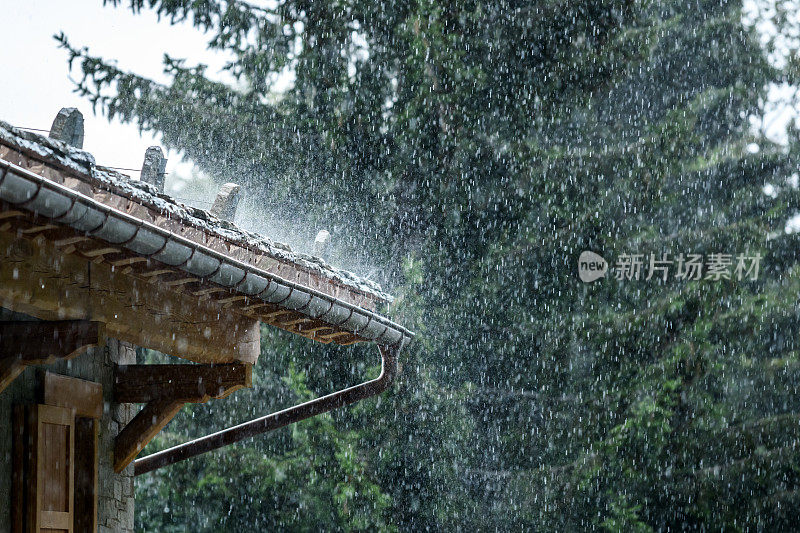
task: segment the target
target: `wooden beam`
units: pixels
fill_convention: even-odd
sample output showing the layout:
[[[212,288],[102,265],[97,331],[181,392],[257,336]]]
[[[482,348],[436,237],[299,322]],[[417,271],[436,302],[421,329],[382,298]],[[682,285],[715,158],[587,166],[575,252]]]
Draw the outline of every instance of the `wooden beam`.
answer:
[[[115,368],[114,377],[114,400],[119,403],[141,403],[164,399],[169,399],[186,403],[203,403],[212,398],[223,398],[239,389],[252,386],[252,365],[239,363],[233,364],[201,365],[172,364],[156,365],[120,365]]]
[[[159,283],[150,283],[105,264],[94,264],[79,256],[65,254],[49,242],[39,243],[0,231],[0,272],[0,305],[45,320],[64,319],[87,319],[103,322],[107,336],[201,363],[241,362],[254,363],[260,352],[260,328],[257,319],[229,310],[212,300],[201,300],[188,294],[182,294]]]
[[[20,233],[25,235],[32,234],[34,235],[50,229],[55,229],[59,227],[59,226],[51,224],[46,224],[44,225],[36,226],[26,229],[20,230]]]
[[[141,277],[146,278],[150,278],[155,277],[166,274],[173,274],[177,272],[173,269],[160,269],[158,270],[150,271],[140,274]]]
[[[53,244],[57,247],[67,246],[82,242],[91,240],[90,237],[83,236],[77,235],[54,241]]]
[[[200,279],[196,277],[192,276],[190,277],[183,277],[179,279],[175,280],[164,281],[162,282],[165,286],[170,287],[177,287],[188,283],[192,283],[200,281]]]
[[[23,216],[25,213],[21,211],[15,210],[9,210],[1,212],[0,213],[0,220],[8,218],[15,218],[13,217]]]
[[[113,267],[125,266],[137,263],[148,262],[148,259],[144,257],[129,257],[127,258],[110,262]]]
[[[224,305],[230,303],[245,300],[250,296],[242,295],[238,295],[231,297],[217,300],[217,302]]]
[[[136,456],[163,428],[181,409],[183,402],[166,399],[149,402],[120,433],[115,439],[114,452],[114,469],[116,473],[121,473],[130,462],[134,460]]]
[[[334,330],[336,329],[329,325],[321,325],[323,326],[319,326],[308,329],[303,329],[302,331],[306,333],[316,333],[323,330],[327,330],[336,331]]]
[[[67,320],[63,321],[18,321],[0,322],[0,392],[18,377],[28,365],[48,364],[60,359],[71,359],[90,347],[98,345],[100,334],[101,323],[82,320]]]
[[[335,332],[330,334],[318,335],[318,338],[330,341],[338,337],[346,336],[350,335],[351,337],[353,334],[349,332],[345,331],[337,331]]]
[[[264,302],[254,304],[245,306],[241,308],[241,311],[246,312],[251,312],[257,309],[264,307],[274,306],[275,305],[270,303]]]
[[[84,320],[64,320],[62,321],[18,321],[0,322],[0,358],[5,359],[9,358],[21,360],[25,364],[49,364],[58,359],[70,359],[85,349],[98,343],[101,323]]]
[[[275,321],[274,324],[285,328],[289,328],[296,325],[301,324],[312,321],[311,317],[301,317],[299,318],[293,318],[287,321]]]
[[[287,314],[292,314],[296,311],[285,309],[279,309],[279,310],[265,314],[260,315],[261,319],[265,321],[269,321],[279,316]]]
[[[93,258],[104,255],[114,253],[120,253],[120,250],[118,248],[110,247],[104,247],[100,248],[82,251],[81,254],[87,257]]]
[[[212,287],[192,292],[193,295],[198,296],[202,296],[219,292],[225,292],[230,290],[222,287]]]

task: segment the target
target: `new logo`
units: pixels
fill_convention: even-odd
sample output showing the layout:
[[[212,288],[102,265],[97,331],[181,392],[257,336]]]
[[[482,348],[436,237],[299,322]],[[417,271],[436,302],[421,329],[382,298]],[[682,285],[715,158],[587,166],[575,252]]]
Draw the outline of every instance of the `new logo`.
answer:
[[[578,261],[579,275],[581,281],[589,283],[605,276],[605,275],[608,270],[608,264],[604,258],[598,254],[590,251],[585,251],[580,254]]]

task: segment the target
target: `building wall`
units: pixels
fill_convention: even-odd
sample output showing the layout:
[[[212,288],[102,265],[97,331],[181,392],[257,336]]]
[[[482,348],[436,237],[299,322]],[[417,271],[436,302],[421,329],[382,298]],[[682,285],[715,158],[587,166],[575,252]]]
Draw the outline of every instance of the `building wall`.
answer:
[[[136,364],[135,350],[130,344],[111,339],[106,344],[107,354],[102,354],[104,411],[100,425],[99,444],[100,451],[99,464],[99,485],[98,520],[100,533],[116,531],[132,532],[134,528],[134,480],[132,463],[120,474],[116,474],[113,469],[113,453],[114,439],[121,429],[132,419],[134,412],[131,404],[113,404],[112,394],[113,390],[113,364]]]
[[[112,398],[113,376],[113,364],[135,364],[135,349],[130,345],[110,338],[104,346],[93,348],[69,361],[60,361],[55,364],[29,367],[0,394],[0,531],[11,531],[10,516],[11,486],[12,406],[16,404],[33,404],[38,402],[36,371],[47,370],[55,373],[101,383],[103,389],[104,409],[99,425],[99,482],[98,521],[100,533],[112,532],[133,532],[134,525],[133,464],[129,465],[120,475],[113,472],[113,448],[114,438],[133,416],[133,407],[128,404],[114,404]]]

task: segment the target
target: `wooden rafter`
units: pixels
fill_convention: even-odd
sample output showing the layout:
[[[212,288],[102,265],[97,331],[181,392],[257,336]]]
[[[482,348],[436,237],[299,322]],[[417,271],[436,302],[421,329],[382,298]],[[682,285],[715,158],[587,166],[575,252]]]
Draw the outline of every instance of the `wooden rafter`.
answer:
[[[78,243],[88,241],[91,239],[86,236],[76,235],[78,236],[73,236],[62,239],[57,240],[53,242],[54,246],[59,247],[69,246]]]
[[[12,218],[26,215],[23,211],[9,209],[9,210],[4,211],[0,212],[0,220],[8,218]]]
[[[187,277],[182,277],[178,279],[174,280],[163,281],[162,283],[166,286],[171,287],[177,287],[189,283],[194,283],[199,281],[198,277],[192,276]]]
[[[175,273],[175,269],[160,269],[152,271],[145,272],[140,274],[141,277],[146,278],[151,278],[160,276],[166,274]]]
[[[34,235],[50,229],[57,229],[58,226],[51,224],[47,224],[39,226],[33,226],[33,227],[21,230],[20,231],[21,234],[29,234]]]
[[[91,258],[114,253],[115,254],[120,252],[119,248],[109,247],[104,247],[104,248],[82,251],[82,255]]]
[[[146,262],[149,260],[144,257],[127,257],[127,258],[111,262],[110,263],[113,267],[117,267],[130,265],[136,263]]]
[[[193,295],[198,296],[203,296],[216,293],[223,292],[228,292],[229,289],[220,287],[212,287],[192,292]]]
[[[245,295],[239,295],[231,297],[218,300],[218,303],[225,305],[225,304],[229,304],[233,302],[237,302],[246,300],[249,297]]]

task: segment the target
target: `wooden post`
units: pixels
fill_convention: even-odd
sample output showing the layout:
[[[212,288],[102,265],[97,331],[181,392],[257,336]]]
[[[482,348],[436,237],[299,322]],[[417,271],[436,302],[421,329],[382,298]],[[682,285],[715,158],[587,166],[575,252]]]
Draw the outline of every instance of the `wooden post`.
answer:
[[[234,183],[226,183],[221,187],[217,196],[209,212],[222,220],[232,221],[234,220],[241,194],[240,186]]]
[[[79,149],[83,149],[84,135],[84,120],[80,111],[76,108],[62,108],[53,121],[49,134],[50,138],[64,142]]]
[[[99,454],[98,431],[99,427],[98,420],[86,417],[76,416],[75,421],[75,444],[76,448],[75,459],[75,472],[74,525],[75,531],[82,531],[90,533],[96,533],[98,529],[98,517],[99,477],[98,464]]]
[[[25,517],[25,497],[26,493],[25,476],[27,457],[32,451],[30,444],[30,436],[26,430],[26,418],[25,405],[14,405],[12,413],[12,473],[11,496],[11,521],[13,533],[23,533]]]
[[[154,186],[158,192],[163,193],[165,186],[165,169],[167,160],[164,156],[163,152],[159,146],[152,146],[147,148],[140,176],[140,180]]]

